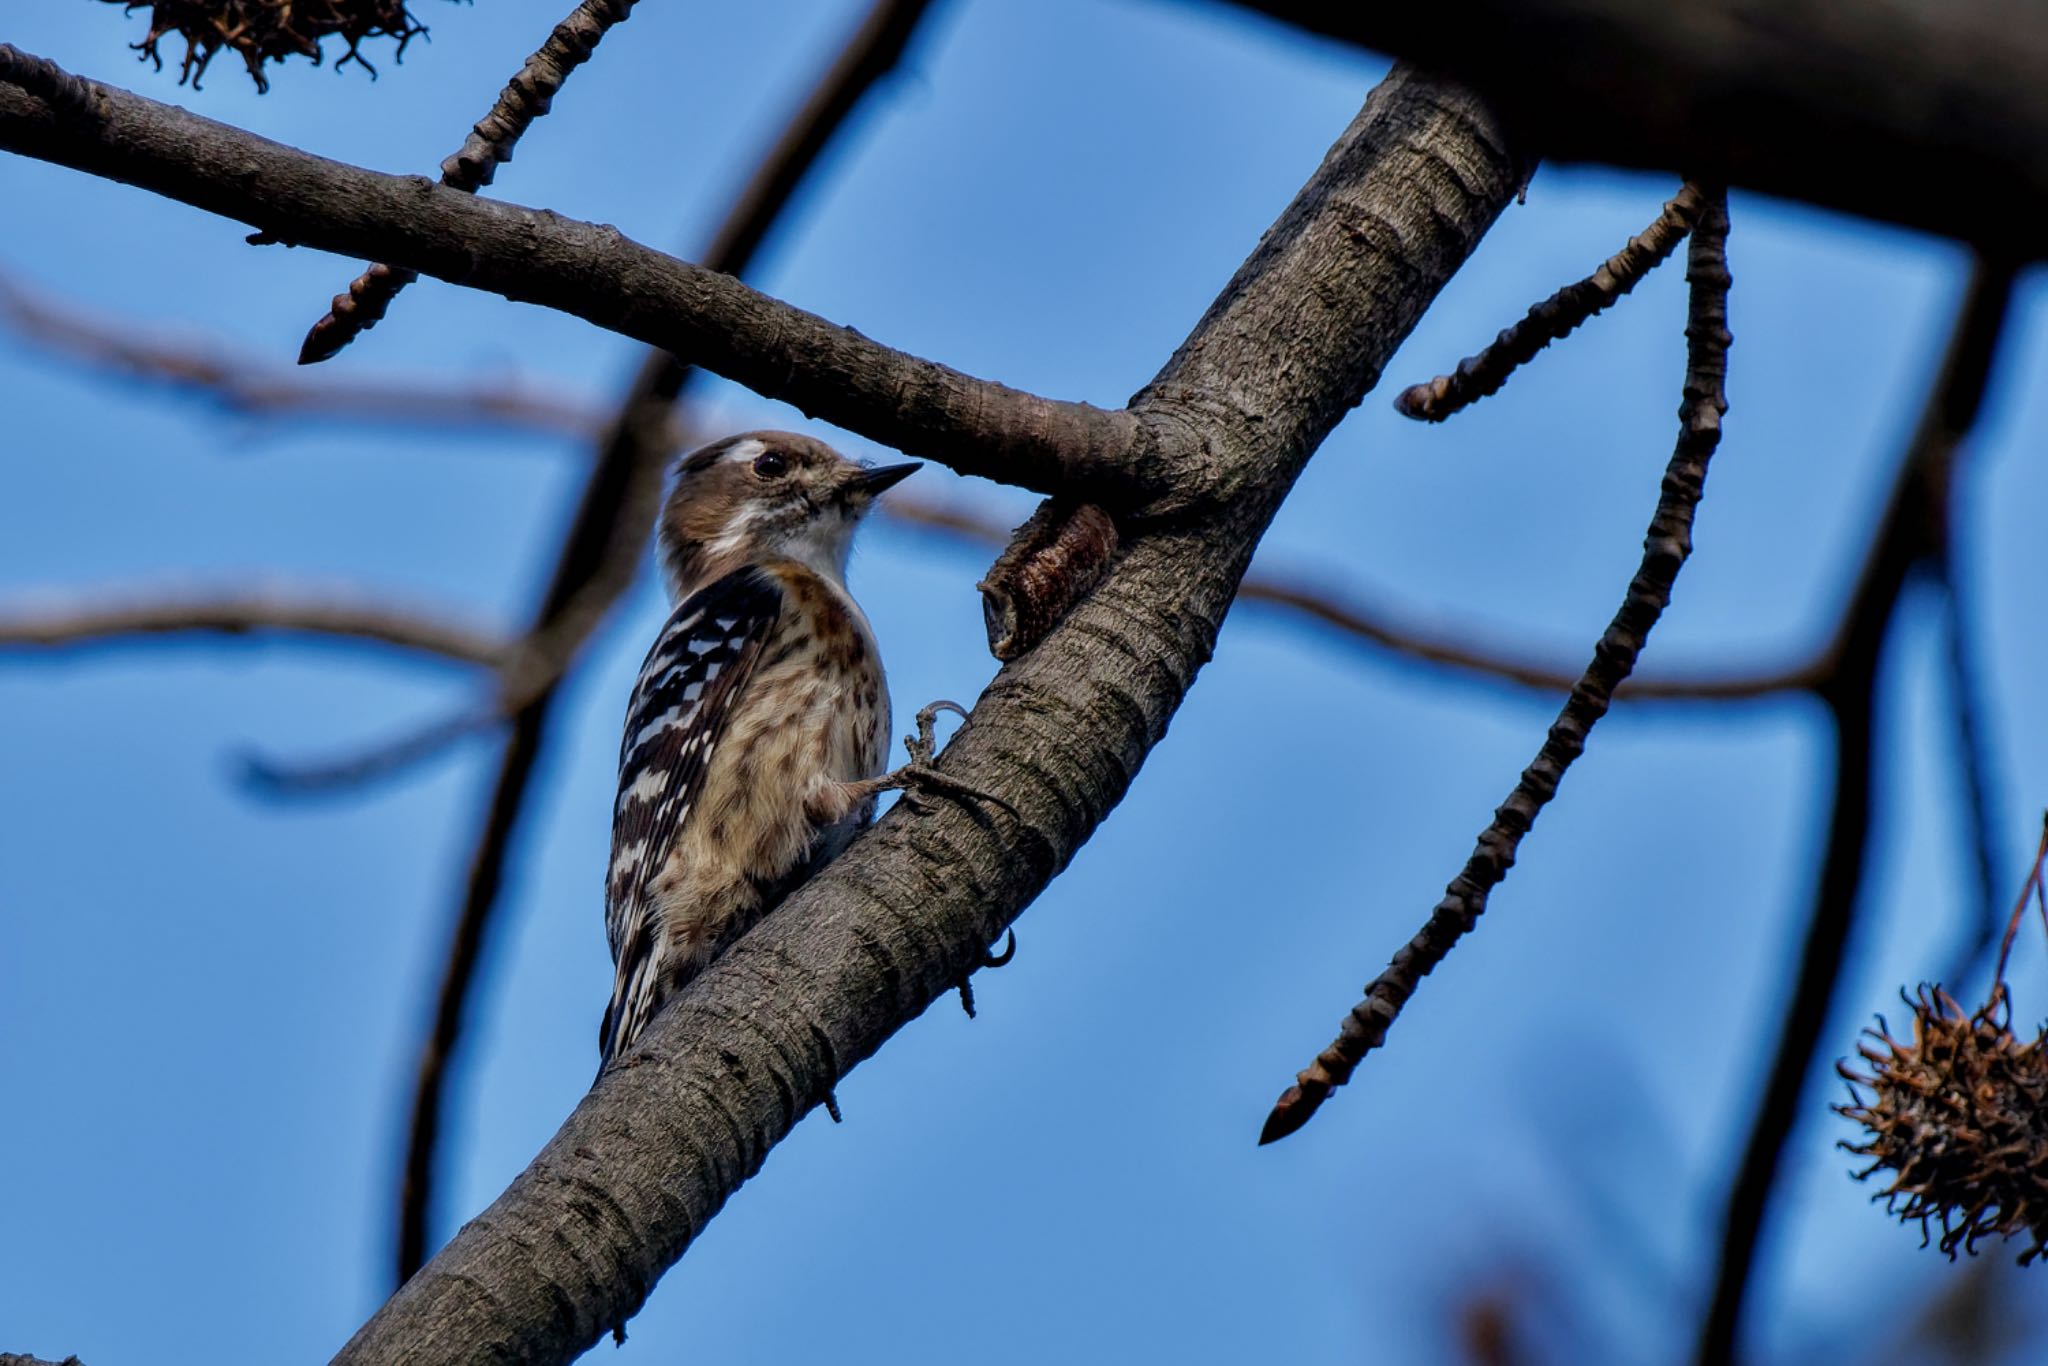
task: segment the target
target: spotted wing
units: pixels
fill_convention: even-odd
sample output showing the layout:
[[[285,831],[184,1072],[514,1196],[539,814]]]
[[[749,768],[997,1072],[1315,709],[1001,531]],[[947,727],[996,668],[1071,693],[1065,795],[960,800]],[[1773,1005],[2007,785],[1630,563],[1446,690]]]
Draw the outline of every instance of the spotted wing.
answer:
[[[628,709],[622,744],[606,899],[606,929],[617,972],[600,1039],[606,1062],[638,1033],[658,1003],[660,926],[648,904],[647,889],[667,861],[674,840],[701,795],[705,777],[731,711],[783,608],[782,588],[774,579],[753,569],[738,570],[698,591],[673,612],[643,663]]]

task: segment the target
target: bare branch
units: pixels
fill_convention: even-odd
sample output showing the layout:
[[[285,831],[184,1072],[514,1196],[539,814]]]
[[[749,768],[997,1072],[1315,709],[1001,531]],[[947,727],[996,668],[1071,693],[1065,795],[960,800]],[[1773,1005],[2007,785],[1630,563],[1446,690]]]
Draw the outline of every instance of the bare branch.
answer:
[[[1647,273],[1663,262],[1692,229],[1704,207],[1696,186],[1687,183],[1664,207],[1657,219],[1588,277],[1562,289],[1530,308],[1525,317],[1503,330],[1485,350],[1462,361],[1453,372],[1407,388],[1396,397],[1394,406],[1403,416],[1435,423],[1498,391],[1517,368],[1631,291]]]
[[[647,355],[603,443],[534,629],[506,670],[499,702],[517,706],[454,926],[429,1037],[422,1048],[413,1096],[399,1201],[398,1282],[407,1282],[425,1257],[448,1061],[456,1048],[483,940],[498,902],[504,865],[542,745],[557,681],[571,665],[579,647],[629,581],[651,526],[676,405],[692,372],[675,357],[658,351]],[[861,97],[896,64],[928,0],[879,0],[732,207],[705,260],[709,270],[737,275],[750,263],[774,221]]]
[[[1630,0],[1470,0],[1462,4],[1330,4],[1323,0],[1238,0],[1246,8],[1439,70],[1483,90],[1536,155],[1674,171],[1953,236],[2022,260],[2038,259],[2048,243],[2039,226],[2048,218],[2048,29],[2035,6],[2010,0],[1891,0],[1883,4],[1837,4],[1824,0],[1693,0],[1677,5]]]
[[[1786,1143],[1797,1121],[1805,1085],[1834,1003],[1842,960],[1860,901],[1869,840],[1876,695],[1881,650],[1905,583],[1935,555],[1947,520],[1955,452],[1975,423],[2009,309],[2014,272],[2008,265],[1979,263],[1954,327],[1947,351],[1843,619],[1833,670],[1817,689],[1835,724],[1837,759],[1827,839],[1812,911],[1771,1066],[1726,1208],[1716,1278],[1695,1351],[1699,1366],[1718,1366],[1733,1359],[1755,1256]]]
[[[108,369],[199,396],[233,414],[260,416],[291,414],[361,422],[498,428],[585,437],[601,429],[602,417],[571,399],[512,382],[480,382],[435,386],[414,381],[310,380],[222,347],[217,340],[153,334],[129,321],[104,319],[37,293],[0,274],[0,323],[47,351],[98,369]]]
[[[636,0],[582,0],[505,86],[491,110],[473,128],[463,147],[444,161],[441,170],[441,185],[469,194],[492,182],[497,165],[510,160],[517,142],[534,120],[544,116],[572,70],[587,60],[610,27],[629,17]],[[403,288],[417,278],[416,272],[380,262],[372,265],[332,301],[330,311],[309,330],[298,357],[301,365],[328,360],[378,322]]]
[[[1049,492],[1070,491],[1117,504],[1182,504],[1205,493],[1201,463],[1164,458],[1159,434],[1145,431],[1132,414],[1040,398],[885,347],[756,291],[715,269],[681,262],[626,239],[614,229],[329,161],[112,87],[83,81],[8,49],[0,71],[25,73],[28,85],[0,79],[0,147],[123,181],[254,225],[278,240],[399,264],[452,282],[561,310],[656,347],[884,444],[972,473]],[[87,89],[87,113],[70,116],[38,90]]]
[[[1368,987],[1365,998],[1348,1013],[1337,1037],[1276,1101],[1259,1138],[1265,1145],[1299,1130],[1334,1089],[1345,1084],[1360,1061],[1379,1045],[1422,978],[1435,968],[1485,911],[1490,890],[1505,878],[1523,838],[1583,749],[1591,729],[1609,709],[1616,686],[1628,676],[1669,600],[1675,579],[1690,553],[1693,519],[1726,409],[1727,291],[1725,191],[1703,191],[1704,211],[1693,234],[1687,276],[1692,292],[1687,326],[1688,364],[1679,416],[1680,431],[1645,541],[1643,556],[1622,604],[1594,649],[1594,657],[1572,691],[1538,754],[1478,840],[1475,850],[1423,927]]]
[[[277,585],[215,592],[164,593],[163,589],[97,590],[74,601],[55,599],[45,605],[22,603],[0,611],[0,648],[60,649],[115,644],[146,636],[197,634],[346,638],[471,665],[496,668],[507,654],[506,641],[445,618],[403,610],[367,598],[360,590],[339,590],[297,585]]]
[[[1384,84],[1151,391],[1163,430],[1216,459],[1243,494],[1188,520],[1151,524],[1129,537],[1110,574],[1041,644],[1002,670],[939,761],[943,771],[1014,806],[1023,819],[942,804],[892,813],[734,946],[664,1009],[627,1062],[609,1071],[528,1170],[395,1295],[338,1356],[345,1363],[388,1360],[401,1343],[415,1360],[567,1360],[625,1319],[766,1152],[859,1061],[963,977],[1119,800],[1207,656],[1253,545],[1315,445],[1358,394],[1511,196],[1520,176],[1488,111],[1464,93],[1400,70]],[[1204,378],[1230,379],[1247,409],[1209,419],[1196,395]]]

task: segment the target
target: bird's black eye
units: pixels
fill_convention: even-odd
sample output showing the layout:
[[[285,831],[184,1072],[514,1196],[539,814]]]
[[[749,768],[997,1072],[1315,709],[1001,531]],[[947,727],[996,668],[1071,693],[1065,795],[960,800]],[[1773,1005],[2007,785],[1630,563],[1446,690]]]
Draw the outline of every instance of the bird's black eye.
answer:
[[[778,479],[788,471],[788,461],[784,455],[769,451],[757,457],[753,463],[753,471],[763,479]]]

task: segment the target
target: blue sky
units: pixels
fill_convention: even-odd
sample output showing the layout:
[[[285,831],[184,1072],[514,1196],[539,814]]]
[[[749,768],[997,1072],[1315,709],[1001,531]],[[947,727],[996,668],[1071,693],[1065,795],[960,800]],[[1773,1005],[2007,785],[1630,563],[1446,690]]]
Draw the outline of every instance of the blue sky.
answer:
[[[840,1088],[847,1123],[806,1120],[660,1286],[613,1361],[705,1361],[1454,1360],[1450,1305],[1496,1285],[1535,1297],[1550,1345],[1620,1360],[1676,1359],[1707,1281],[1722,1193],[1784,1001],[1822,834],[1830,758],[1822,713],[1803,700],[1612,715],[1536,830],[1483,926],[1427,984],[1381,1053],[1300,1137],[1255,1149],[1265,1107],[1434,901],[1548,726],[1555,702],[1436,676],[1294,624],[1242,613],[1126,802],[1020,924],[1016,963],[977,979],[978,1021],[941,1002]],[[461,675],[355,647],[201,641],[0,659],[0,1082],[15,1119],[0,1134],[0,1347],[102,1365],[320,1359],[386,1293],[394,1162],[415,1050],[492,755],[487,744],[359,798],[267,805],[233,782],[236,755],[331,756],[462,703]],[[1205,4],[981,1],[943,6],[777,235],[754,278],[767,290],[895,345],[1039,392],[1115,405],[1149,378],[1344,126],[1385,64]],[[544,578],[584,454],[568,441],[249,421],[72,367],[0,337],[0,605],[103,588],[318,579],[516,624]],[[1315,573],[1426,623],[1581,661],[1628,580],[1674,432],[1684,288],[1671,268],[1469,414],[1439,428],[1402,422],[1382,387],[1327,442],[1260,553],[1266,567]],[[1731,411],[1687,570],[1647,658],[1657,668],[1778,661],[1805,651],[1835,614],[1941,343],[1966,265],[1955,246],[1740,194],[1734,199]],[[541,1145],[587,1084],[608,976],[598,900],[619,714],[662,603],[650,578],[630,596],[569,693],[492,941],[456,1090],[438,1233],[480,1209]],[[860,6],[766,0],[750,6],[642,5],[531,134],[491,191],[690,251]],[[244,243],[237,224],[47,165],[0,157],[0,269],[78,305],[285,360],[355,262]],[[196,93],[124,53],[143,25],[113,5],[41,2],[9,16],[7,40],[84,72],[324,154],[398,173],[433,169],[565,4],[420,5],[434,35],[381,77],[286,66],[261,99],[226,56]],[[1970,468],[1965,553],[1985,645],[2010,882],[2044,799],[2048,718],[2029,704],[2048,658],[2037,624],[2048,494],[2048,293],[2024,289]],[[1935,604],[1913,597],[1885,659],[1875,868],[1829,1046],[1946,960],[1969,908]],[[1955,1270],[1865,1204],[1817,1088],[1791,1156],[1752,1323],[1769,1359],[1853,1356]],[[1647,223],[1673,183],[1665,177],[1546,167],[1388,368],[1390,386],[1435,374]],[[604,401],[632,370],[636,348],[575,320],[428,281],[332,368],[345,377],[518,377]],[[886,651],[897,710],[975,693],[991,675],[973,586],[986,556],[882,526],[866,535],[853,574]],[[933,468],[915,484],[1022,517],[1030,499]],[[702,392],[736,423],[793,425],[801,416],[720,384]],[[2015,976],[2022,1018],[2048,1013],[2037,943]]]

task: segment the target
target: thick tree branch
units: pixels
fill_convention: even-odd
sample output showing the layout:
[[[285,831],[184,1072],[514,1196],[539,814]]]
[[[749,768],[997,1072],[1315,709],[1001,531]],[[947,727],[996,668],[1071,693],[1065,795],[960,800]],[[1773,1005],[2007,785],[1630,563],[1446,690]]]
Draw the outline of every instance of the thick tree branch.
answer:
[[[1240,4],[1299,26],[1430,66],[1482,89],[1540,156],[1677,171],[1953,236],[2031,261],[2048,245],[2048,24],[2030,0],[1893,0],[1880,4],[1844,4],[1828,0],[1470,0],[1462,5],[1330,4],[1323,0],[1239,0]]]
[[[248,223],[281,241],[397,264],[448,281],[563,311],[644,342],[886,445],[975,474],[1048,492],[1073,491],[1122,506],[1175,505],[1223,492],[1203,485],[1204,468],[1162,456],[1161,438],[1128,413],[1038,397],[888,348],[748,287],[716,269],[682,262],[627,239],[615,229],[460,193],[417,177],[388,176],[320,158],[116,88],[82,80],[0,44],[0,148],[115,179]]]
[[[1254,543],[1314,446],[1358,395],[1510,197],[1521,176],[1488,112],[1465,93],[1399,70],[1378,92],[1148,395],[1169,431],[1241,472],[1244,496],[1187,521],[1149,526],[1130,538],[1106,581],[1034,649],[1002,670],[940,761],[948,772],[1015,805],[1022,819],[941,805],[920,813],[900,804],[836,863],[784,903],[669,1005],[624,1064],[611,1069],[528,1170],[395,1296],[340,1354],[341,1362],[386,1361],[403,1345],[411,1361],[567,1360],[634,1312],[659,1276],[780,1138],[858,1062],[963,977],[1119,800],[1208,654]]]
[[[1935,562],[1947,523],[1955,454],[1976,421],[2010,305],[2014,273],[2008,265],[1978,265],[1876,537],[1846,609],[1833,671],[1817,687],[1835,725],[1837,756],[1827,839],[1814,900],[1774,1056],[1735,1180],[1728,1195],[1714,1286],[1695,1349],[1698,1366],[1719,1366],[1734,1359],[1746,1295],[1784,1148],[1798,1120],[1802,1095],[1834,1003],[1843,957],[1861,899],[1871,820],[1876,697],[1881,651],[1906,583]]]
[[[1343,1020],[1338,1034],[1282,1094],[1266,1119],[1258,1142],[1270,1143],[1300,1130],[1335,1089],[1345,1084],[1364,1057],[1378,1047],[1421,981],[1479,921],[1492,889],[1502,882],[1515,861],[1520,842],[1583,750],[1591,730],[1608,711],[1618,684],[1628,676],[1668,603],[1677,575],[1691,552],[1693,521],[1725,410],[1728,275],[1725,247],[1727,228],[1725,190],[1703,190],[1704,209],[1692,235],[1687,275],[1691,289],[1687,328],[1687,363],[1675,450],[1668,463],[1638,569],[1584,672],[1574,685],[1540,749],[1479,837],[1471,855],[1423,926],[1397,953]]]
[[[78,600],[0,608],[0,651],[15,648],[58,649],[117,644],[137,637],[186,634],[339,638],[372,643],[460,663],[495,668],[507,656],[507,641],[445,618],[405,610],[369,599],[359,591],[279,585],[220,592],[166,594],[160,589],[124,592],[100,590]]]

